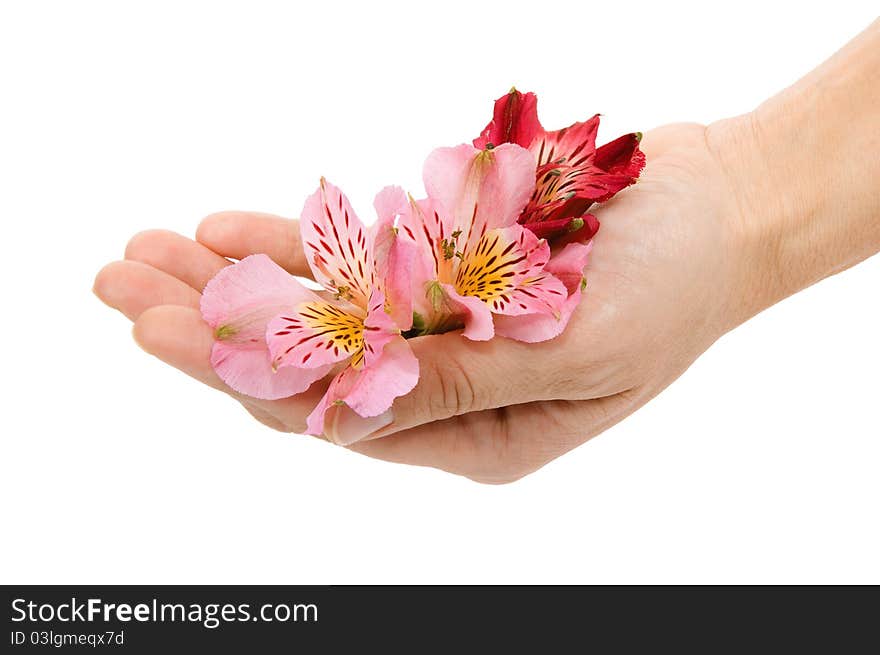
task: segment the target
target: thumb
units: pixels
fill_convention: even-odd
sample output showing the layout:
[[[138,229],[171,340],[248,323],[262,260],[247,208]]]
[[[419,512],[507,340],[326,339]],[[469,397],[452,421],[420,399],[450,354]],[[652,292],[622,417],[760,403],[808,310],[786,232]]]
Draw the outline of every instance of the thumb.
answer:
[[[565,354],[557,345],[524,343],[501,338],[478,342],[465,339],[458,332],[416,338],[409,342],[419,362],[419,381],[410,393],[396,399],[390,413],[385,413],[385,425],[378,430],[374,421],[345,421],[343,439],[347,445],[368,437],[375,438],[468,413],[536,401],[580,397],[579,385],[572,384],[574,370],[560,377],[559,370],[565,370]]]

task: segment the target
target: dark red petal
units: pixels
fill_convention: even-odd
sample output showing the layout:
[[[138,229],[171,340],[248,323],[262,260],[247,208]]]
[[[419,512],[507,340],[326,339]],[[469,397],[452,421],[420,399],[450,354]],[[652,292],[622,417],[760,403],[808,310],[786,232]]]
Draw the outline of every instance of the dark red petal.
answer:
[[[488,124],[479,137],[473,140],[473,145],[481,150],[489,144],[495,146],[505,143],[513,143],[528,148],[537,134],[543,131],[537,116],[537,96],[533,93],[522,93],[513,88],[511,91],[495,101],[493,120]]]
[[[529,148],[533,153],[539,166],[561,160],[569,166],[580,166],[595,154],[595,141],[601,117],[597,114],[585,122],[578,122],[568,127],[556,131],[539,133]]]
[[[600,226],[598,219],[591,214],[585,214],[581,217],[585,224],[579,230],[571,231],[561,235],[552,241],[553,248],[560,247],[570,243],[585,243],[592,239],[598,231]]]
[[[529,223],[579,217],[586,212],[596,199],[608,193],[606,187],[601,184],[595,184],[593,178],[585,166],[575,167],[564,164],[547,163],[537,169],[536,184],[531,197],[520,218],[521,223]]]
[[[569,232],[569,226],[574,219],[571,217],[565,217],[557,219],[525,223],[524,226],[531,231],[539,238],[544,238],[549,241],[561,235]]]
[[[645,155],[639,148],[641,133],[632,133],[620,137],[596,149],[594,163],[596,167],[609,173],[623,175],[636,179],[645,165]]]
[[[645,164],[645,155],[639,148],[640,134],[634,133],[619,138],[595,150],[590,157],[572,161],[576,171],[569,173],[570,177],[577,178],[574,187],[576,198],[591,202],[605,202],[620,191],[636,182]],[[582,211],[587,211],[589,204],[583,207]]]

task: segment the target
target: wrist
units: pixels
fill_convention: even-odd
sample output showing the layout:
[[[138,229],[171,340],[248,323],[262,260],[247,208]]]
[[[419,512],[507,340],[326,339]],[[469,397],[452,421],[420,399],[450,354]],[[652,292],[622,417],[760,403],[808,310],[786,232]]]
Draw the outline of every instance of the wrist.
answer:
[[[787,162],[791,156],[788,145],[769,145],[765,118],[757,111],[713,123],[706,128],[707,144],[726,179],[726,189],[725,234],[729,262],[727,300],[724,316],[726,330],[732,329],[769,306],[803,287],[793,274],[793,269],[787,262],[791,257],[787,252],[798,237],[792,217],[814,214],[816,201],[796,187],[802,174],[789,169]],[[773,151],[773,156],[768,158],[768,151]]]
[[[880,63],[880,20],[813,73],[748,114],[714,123],[706,131],[707,144],[726,175],[731,196],[728,237],[732,255],[729,330],[769,306],[880,251],[880,193],[880,158],[876,156],[880,126],[875,108],[880,101],[876,72]]]

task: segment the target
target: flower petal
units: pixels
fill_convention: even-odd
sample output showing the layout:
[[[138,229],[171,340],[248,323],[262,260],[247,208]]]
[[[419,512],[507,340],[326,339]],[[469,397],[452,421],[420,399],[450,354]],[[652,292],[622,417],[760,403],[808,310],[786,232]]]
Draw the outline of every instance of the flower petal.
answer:
[[[589,243],[598,231],[600,226],[598,219],[593,214],[583,214],[580,218],[583,224],[578,229],[570,230],[556,236],[553,240],[553,246],[556,248],[572,243],[583,244]]]
[[[586,121],[577,123],[561,130],[539,133],[529,147],[537,162],[535,183],[529,200],[523,211],[520,222],[526,224],[542,222],[559,222],[564,218],[573,219],[580,217],[597,198],[606,194],[603,186],[596,187],[590,173],[595,152],[595,141],[599,123],[599,114]],[[546,237],[554,238],[568,230],[568,224],[564,224],[563,229]]]
[[[368,237],[368,231],[354,212],[347,198],[339,189],[322,178],[319,189],[307,199],[301,215],[300,224],[303,245],[308,261],[316,280],[329,290],[361,307],[366,308],[370,292],[374,285],[372,245]]]
[[[441,285],[446,295],[445,301],[451,309],[451,314],[464,325],[463,336],[474,341],[483,341],[491,339],[495,333],[492,315],[488,305],[477,297],[471,296],[464,296],[458,293],[452,285],[445,284]]]
[[[566,216],[566,217],[556,219],[524,222],[523,225],[539,238],[550,240],[571,231],[572,227],[578,229],[584,225],[576,223],[576,218]]]
[[[332,381],[326,393],[307,419],[307,433],[319,436],[324,433],[324,418],[329,408],[338,403],[344,403],[362,417],[378,416],[389,409],[396,398],[409,392],[417,383],[419,375],[418,361],[404,338],[398,336],[394,338],[385,346],[380,357],[371,365],[359,370],[349,367],[340,372]]]
[[[523,279],[506,297],[510,300],[497,309],[492,308],[494,313],[506,315],[543,314],[558,317],[562,307],[568,295],[563,283],[552,275],[546,272],[542,272],[534,277]]]
[[[535,343],[548,340],[557,336],[565,329],[570,318],[580,301],[581,292],[578,290],[567,298],[560,309],[558,316],[543,314],[529,314],[514,316],[495,316],[495,326],[496,334],[507,338],[530,343]]]
[[[428,196],[439,203],[440,207],[452,216],[450,233],[461,232],[454,247],[461,251],[473,246],[487,230],[514,224],[534,189],[535,161],[528,151],[514,144],[504,144],[491,150],[478,150],[466,144],[451,148],[440,148],[431,153],[425,163],[423,175]]]
[[[380,192],[374,203],[379,219],[371,228],[376,276],[385,295],[386,309],[401,330],[408,330],[412,325],[413,303],[411,279],[416,262],[421,257],[413,239],[401,237],[394,221],[409,210],[410,204],[406,195],[400,187],[388,187]]]
[[[578,122],[561,130],[539,133],[531,144],[529,149],[534,153],[538,167],[562,161],[571,166],[579,166],[595,153],[595,142],[601,116],[597,115],[584,122]]]
[[[551,273],[564,284],[569,294],[580,291],[583,282],[584,270],[587,264],[592,247],[592,243],[570,243],[560,250],[555,252],[544,269]]]
[[[580,166],[584,172],[575,184],[577,197],[594,202],[605,202],[623,189],[635,183],[645,165],[645,155],[639,148],[641,134],[634,133],[623,136],[597,149],[592,157],[587,158]],[[589,205],[584,205],[583,210],[587,209]]]
[[[304,287],[292,276],[264,254],[250,256],[221,270],[205,287],[201,301],[201,311],[204,319],[214,329],[216,340],[212,349],[211,364],[222,380],[234,390],[253,397],[268,399],[287,397],[303,391],[327,372],[326,368],[275,374],[271,369],[269,353],[265,337],[266,325],[274,315],[300,302],[319,299],[314,293]]]
[[[212,349],[211,363],[220,378],[231,388],[240,393],[260,399],[273,400],[290,397],[307,390],[312,383],[325,376],[330,370],[329,366],[308,369],[286,368],[276,372],[272,370],[269,352],[264,342],[252,344],[246,344],[216,341]]]
[[[381,355],[386,344],[400,334],[400,330],[391,316],[387,313],[386,308],[385,295],[379,290],[375,290],[370,298],[370,303],[367,316],[364,322],[364,342],[363,347],[364,351],[363,366],[367,367],[372,366]],[[352,363],[356,366],[356,357]]]
[[[645,155],[639,148],[641,133],[631,133],[620,137],[596,149],[594,164],[597,168],[613,175],[620,175],[633,181],[638,178],[645,164]]]
[[[279,370],[285,367],[310,368],[331,365],[349,358],[362,357],[364,346],[364,316],[353,313],[329,301],[319,299],[298,304],[269,321],[265,336],[271,357],[272,366]]]
[[[247,341],[253,338],[263,339],[267,322],[280,311],[303,301],[318,299],[318,296],[298,282],[293,276],[276,264],[267,255],[257,254],[246,257],[239,262],[221,269],[205,286],[200,305],[202,315],[206,322],[227,340],[236,341]]]
[[[415,267],[411,274],[414,288],[424,289],[424,283],[442,278],[446,279],[451,276],[456,239],[451,236],[454,231],[451,216],[437,201],[430,199],[412,200],[400,218],[400,234],[415,246],[416,256]]]
[[[538,162],[535,188],[521,218],[522,223],[531,223],[581,217],[593,203],[606,201],[618,192],[636,181],[645,165],[645,157],[638,147],[641,136],[636,133],[625,135],[599,148],[595,149],[595,138],[599,120],[597,116],[585,123],[578,123],[570,128],[538,136],[531,149]],[[582,234],[579,240],[588,240],[592,236],[584,238]]]
[[[403,331],[410,329],[412,325],[414,308],[413,299],[413,276],[418,264],[420,254],[417,250],[415,244],[400,237],[395,233],[383,268],[379,269],[386,301],[386,308],[396,326]]]
[[[550,249],[546,241],[540,240],[529,230],[520,225],[514,225],[506,228],[491,230],[482,237],[473,251],[464,254],[456,274],[455,289],[460,295],[476,297],[485,302],[493,313],[512,314],[542,312],[557,314],[566,296],[564,285],[543,270],[550,258]]]
[[[483,149],[489,144],[496,146],[506,143],[514,143],[523,147],[528,148],[537,134],[543,132],[537,114],[537,96],[533,93],[522,93],[514,89],[495,101],[493,118],[473,144],[476,148]]]
[[[558,318],[547,314],[532,314],[517,316],[495,316],[495,328],[498,335],[526,342],[538,342],[551,339],[560,334],[565,328],[581,299],[584,269],[587,263],[592,244],[571,243],[555,254],[544,268],[564,284],[569,294],[559,311]]]
[[[374,200],[374,206],[378,219],[379,224],[385,222],[393,225],[395,218],[403,212],[408,205],[408,200],[406,192],[400,186],[387,186],[381,190],[376,196]]]

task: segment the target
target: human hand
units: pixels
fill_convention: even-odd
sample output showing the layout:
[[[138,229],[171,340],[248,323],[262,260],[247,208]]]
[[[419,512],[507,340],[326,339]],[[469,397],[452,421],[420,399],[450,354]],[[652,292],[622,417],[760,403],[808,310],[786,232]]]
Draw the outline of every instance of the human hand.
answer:
[[[640,182],[594,212],[602,222],[586,272],[587,291],[564,333],[550,341],[531,345],[499,338],[483,342],[470,341],[455,333],[419,337],[409,342],[420,361],[420,380],[412,392],[394,401],[393,415],[363,419],[344,407],[334,407],[326,416],[326,437],[363,454],[396,462],[432,466],[485,482],[508,482],[524,476],[623,419],[665,388],[721,335],[776,301],[880,251],[877,185],[880,167],[876,152],[880,20],[805,78],[749,114],[705,127],[693,124],[671,125],[646,134],[640,146],[649,160]],[[129,242],[125,261],[110,264],[99,273],[94,286],[99,297],[135,321],[134,336],[144,349],[205,383],[235,396],[260,422],[280,430],[303,432],[306,417],[326,390],[326,380],[293,398],[269,402],[241,396],[226,387],[210,367],[213,334],[198,312],[201,289],[230,260],[264,252],[294,275],[309,276],[296,222],[261,214],[229,212],[206,218],[193,241],[169,232],[144,232]]]
[[[395,401],[392,422],[360,418],[342,406],[328,417],[327,437],[364,454],[396,462],[433,466],[485,482],[507,482],[525,475],[618,422],[670,384],[705,349],[736,322],[738,272],[738,206],[731,180],[709,147],[704,127],[697,125],[672,125],[646,134],[641,145],[650,162],[640,183],[596,211],[602,224],[587,271],[587,292],[565,332],[551,342],[528,344],[502,339],[474,343],[453,332],[410,340],[421,366],[420,382],[410,394]],[[213,335],[197,310],[202,287],[228,261],[262,251],[295,275],[309,276],[295,221],[254,213],[228,212],[209,217],[200,225],[195,242],[170,232],[154,231],[139,234],[128,244],[125,261],[107,265],[96,278],[95,291],[104,301],[135,320],[134,336],[144,349],[201,381],[235,396],[258,420],[275,429],[301,432],[307,416],[327,387],[319,382],[303,394],[280,401],[257,400],[234,393],[219,380],[209,364]]]

